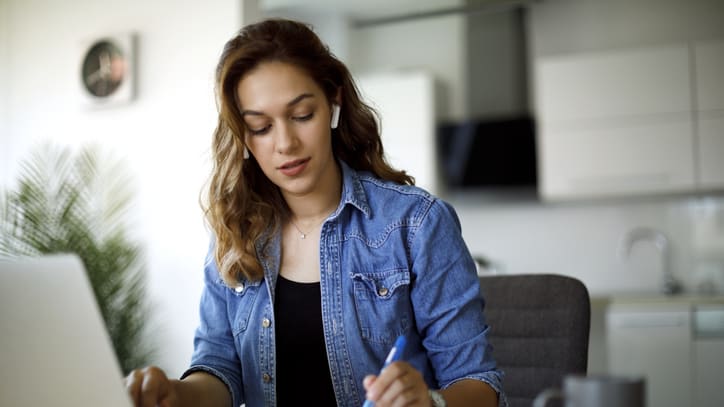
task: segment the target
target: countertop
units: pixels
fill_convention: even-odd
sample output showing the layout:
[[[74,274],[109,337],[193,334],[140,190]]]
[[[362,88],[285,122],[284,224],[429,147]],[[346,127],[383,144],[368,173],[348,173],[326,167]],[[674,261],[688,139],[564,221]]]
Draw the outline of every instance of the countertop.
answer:
[[[724,294],[706,294],[686,293],[675,295],[666,295],[655,293],[612,293],[608,294],[600,293],[593,293],[590,298],[592,307],[604,307],[613,304],[639,304],[644,305],[667,304],[674,304],[681,305],[685,304],[694,305],[702,305],[711,304],[715,305],[724,304]]]

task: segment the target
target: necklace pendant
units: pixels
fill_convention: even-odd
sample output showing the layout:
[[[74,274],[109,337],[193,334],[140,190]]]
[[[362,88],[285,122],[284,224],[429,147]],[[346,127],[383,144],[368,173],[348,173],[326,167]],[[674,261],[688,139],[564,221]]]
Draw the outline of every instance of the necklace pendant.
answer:
[[[306,234],[302,233],[300,235],[301,239],[305,239],[306,238]]]

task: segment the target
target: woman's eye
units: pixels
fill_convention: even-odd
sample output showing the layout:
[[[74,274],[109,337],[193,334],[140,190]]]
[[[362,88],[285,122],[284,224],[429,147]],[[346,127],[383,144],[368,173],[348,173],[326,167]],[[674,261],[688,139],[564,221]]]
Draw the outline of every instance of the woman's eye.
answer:
[[[312,119],[313,115],[313,113],[309,113],[309,114],[301,116],[293,116],[292,119],[296,121],[303,122]]]
[[[269,125],[266,126],[262,128],[258,128],[256,129],[249,127],[247,127],[248,131],[253,135],[261,135],[266,134],[269,130],[271,126]]]

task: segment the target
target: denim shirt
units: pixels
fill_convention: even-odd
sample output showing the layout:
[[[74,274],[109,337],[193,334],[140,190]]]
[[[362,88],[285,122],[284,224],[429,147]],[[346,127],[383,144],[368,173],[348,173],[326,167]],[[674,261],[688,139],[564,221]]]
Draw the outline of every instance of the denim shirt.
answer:
[[[405,334],[407,338],[404,359],[420,371],[430,389],[443,389],[464,378],[485,381],[498,392],[501,406],[507,405],[502,389],[502,373],[497,369],[487,337],[488,333],[475,265],[462,237],[458,218],[452,207],[421,189],[381,180],[368,173],[357,172],[341,161],[343,184],[340,206],[325,220],[321,228],[319,260],[323,328],[329,367],[338,406],[361,406],[366,398],[362,380],[367,374],[377,374],[398,335]],[[236,287],[229,287],[222,281],[210,249],[205,266],[205,284],[200,303],[200,324],[196,331],[191,366],[182,377],[196,371],[204,371],[218,377],[229,389],[235,406],[276,406],[275,377],[275,338],[274,291],[280,266],[280,235],[278,231],[265,247],[257,247],[257,254],[264,269],[264,280],[258,281],[240,280]]]

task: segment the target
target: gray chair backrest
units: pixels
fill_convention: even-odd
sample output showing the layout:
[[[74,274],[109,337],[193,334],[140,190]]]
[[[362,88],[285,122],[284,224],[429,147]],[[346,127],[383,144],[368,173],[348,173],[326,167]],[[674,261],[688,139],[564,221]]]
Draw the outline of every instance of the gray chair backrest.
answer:
[[[548,387],[561,387],[563,377],[568,374],[585,374],[587,369],[588,348],[590,324],[590,298],[585,285],[575,278],[551,274],[497,275],[480,277],[481,290],[485,303],[485,315],[490,328],[489,337],[498,366],[505,374],[503,385],[511,407],[525,406],[530,407],[535,396]]]

